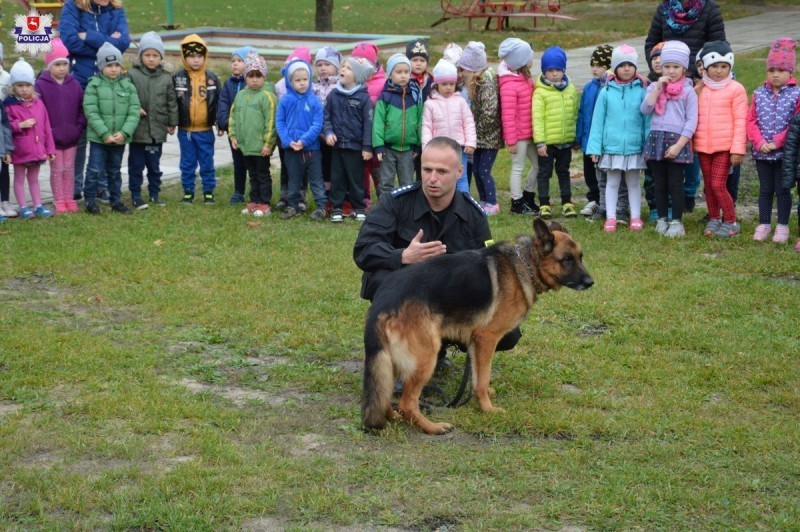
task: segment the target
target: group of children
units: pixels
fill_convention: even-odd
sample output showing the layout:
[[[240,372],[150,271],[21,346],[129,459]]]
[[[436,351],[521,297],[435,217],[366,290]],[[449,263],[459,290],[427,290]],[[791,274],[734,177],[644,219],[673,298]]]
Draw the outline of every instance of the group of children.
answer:
[[[603,219],[605,232],[614,232],[623,221],[635,232],[643,229],[640,177],[644,171],[646,193],[657,232],[669,237],[683,236],[684,184],[687,167],[697,160],[702,171],[709,214],[704,234],[728,237],[740,233],[728,173],[743,161],[749,139],[761,186],[756,241],[770,237],[773,196],[778,196],[778,223],[772,241],[788,241],[791,194],[798,172],[796,159],[784,159],[783,148],[792,119],[800,108],[800,91],[794,78],[795,44],[790,38],[776,41],[769,52],[766,83],[755,91],[750,109],[744,87],[733,79],[734,54],[727,42],[708,42],[694,59],[680,41],[661,43],[651,51],[649,80],[638,73],[638,54],[632,46],[597,46],[590,60],[592,78],[580,95],[566,73],[567,54],[556,45],[542,53],[540,75],[532,75],[534,52],[529,43],[514,37],[501,42],[497,72],[490,68],[483,43],[448,44],[442,59],[429,71],[429,43],[421,38],[408,43],[405,54],[393,54],[384,66],[373,43],[359,43],[347,59],[330,46],[321,48],[312,62],[310,49],[301,46],[287,56],[278,84],[267,83],[267,64],[254,48],[246,46],[232,52],[230,78],[223,84],[207,67],[208,48],[198,35],[188,35],[181,44],[182,70],[171,74],[163,67],[164,47],[157,33],[142,35],[133,67],[124,74],[121,52],[107,42],[97,53],[97,72],[83,92],[69,73],[68,52],[57,38],[45,59],[45,69],[37,79],[30,64],[21,59],[10,68],[3,109],[3,164],[14,164],[14,190],[20,209],[16,213],[4,195],[0,213],[25,219],[53,215],[42,203],[38,182],[39,166],[50,160],[55,213],[74,212],[78,207],[72,194],[75,152],[85,127],[90,146],[84,194],[86,211],[98,215],[97,189],[108,188],[112,211],[131,213],[121,199],[120,161],[128,143],[131,203],[137,210],[165,203],[159,198],[162,143],[177,130],[184,203],[193,203],[198,167],[205,204],[215,202],[214,124],[218,135],[228,134],[234,165],[234,191],[230,204],[244,203],[244,214],[270,215],[272,200],[271,156],[277,147],[281,158],[280,217],[289,219],[305,211],[305,189],[310,186],[316,207],[310,218],[341,223],[348,214],[363,222],[375,187],[378,196],[420,178],[419,153],[436,136],[447,136],[462,146],[464,171],[456,188],[469,194],[473,176],[482,208],[488,216],[500,212],[492,168],[500,148],[507,147],[511,158],[510,183],[511,213],[553,217],[549,183],[554,170],[558,179],[563,217],[579,215],[572,199],[569,170],[574,149],[582,150],[588,203],[579,213]],[[147,196],[141,195],[145,168],[148,176]],[[24,182],[28,183],[32,206],[25,201]],[[249,201],[244,200],[247,177],[250,181]],[[699,74],[689,75],[692,58]],[[522,184],[527,159],[531,168]]]

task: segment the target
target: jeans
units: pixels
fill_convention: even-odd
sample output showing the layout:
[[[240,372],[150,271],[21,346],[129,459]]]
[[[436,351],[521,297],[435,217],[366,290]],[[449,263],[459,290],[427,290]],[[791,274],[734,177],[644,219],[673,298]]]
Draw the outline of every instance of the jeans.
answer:
[[[148,189],[149,197],[155,198],[159,195],[161,183],[161,178],[163,174],[160,169],[160,161],[162,153],[162,143],[151,144],[139,143],[130,143],[128,162],[129,184],[129,188],[132,198],[141,197],[141,189],[143,182],[143,173],[145,168],[147,169]]]
[[[216,181],[213,156],[214,152],[215,135],[212,129],[204,131],[190,132],[179,128],[178,135],[180,150],[180,160],[181,180],[184,191],[194,192],[196,177],[195,173],[199,165],[203,192],[208,193],[213,192],[216,186]]]
[[[695,198],[701,181],[699,156],[695,152],[693,162],[687,165],[684,171],[684,181],[683,185],[685,198]]]
[[[108,177],[108,188],[111,205],[120,203],[121,195],[121,166],[125,145],[109,145],[93,142],[89,142],[89,157],[84,188],[85,196],[85,201],[87,205],[95,203],[97,192],[104,175]]]
[[[467,168],[468,170],[468,155],[462,150],[462,175],[458,179],[456,183],[456,189],[461,192],[469,193],[470,189]]]
[[[289,175],[288,190],[288,203],[294,210],[299,210],[299,204],[302,200],[301,189],[303,179],[307,178],[318,209],[325,209],[327,205],[327,200],[324,182],[322,175],[322,163],[320,151],[297,151],[289,149],[284,151],[284,161]]]

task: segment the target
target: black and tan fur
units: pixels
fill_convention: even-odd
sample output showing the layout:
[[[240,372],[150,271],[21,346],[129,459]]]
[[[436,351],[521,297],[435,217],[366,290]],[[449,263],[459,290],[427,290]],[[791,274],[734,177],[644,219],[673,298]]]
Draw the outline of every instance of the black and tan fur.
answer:
[[[515,243],[504,242],[479,250],[444,255],[397,271],[384,280],[367,315],[364,335],[366,356],[362,401],[362,423],[366,429],[383,429],[388,420],[401,416],[430,434],[443,434],[453,429],[449,423],[432,423],[419,411],[420,392],[433,374],[443,338],[467,345],[472,364],[473,389],[480,409],[485,412],[503,412],[491,404],[489,384],[492,360],[498,341],[523,321],[540,293],[565,286],[578,290],[588,289],[594,282],[584,266],[580,246],[554,221],[550,227],[537,217],[533,224],[534,235],[519,237]],[[403,381],[403,390],[396,413],[391,402],[395,379]]]

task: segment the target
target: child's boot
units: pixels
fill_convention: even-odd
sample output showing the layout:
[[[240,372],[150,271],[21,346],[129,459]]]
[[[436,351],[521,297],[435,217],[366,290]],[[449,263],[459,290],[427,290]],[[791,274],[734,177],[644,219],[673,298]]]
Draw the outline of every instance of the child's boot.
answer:
[[[776,227],[774,235],[772,241],[778,244],[783,244],[787,243],[789,236],[789,229],[788,225],[778,224]]]
[[[534,216],[538,215],[539,211],[539,207],[535,200],[535,192],[523,191],[523,195],[522,199],[525,204],[531,212],[529,214]]]
[[[65,201],[57,200],[54,203],[55,213],[58,214],[64,214],[68,212],[69,212]]]

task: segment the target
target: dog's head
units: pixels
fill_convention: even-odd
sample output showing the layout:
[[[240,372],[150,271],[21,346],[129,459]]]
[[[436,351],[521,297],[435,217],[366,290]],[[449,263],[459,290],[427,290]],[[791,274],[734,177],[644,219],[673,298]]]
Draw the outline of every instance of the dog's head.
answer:
[[[579,291],[590,288],[595,282],[583,264],[583,253],[579,244],[573,240],[560,223],[551,220],[550,227],[541,218],[536,217],[533,222],[533,228],[534,234],[533,245],[540,262],[540,275],[551,290],[561,286],[565,286]]]

